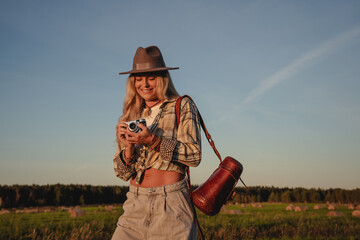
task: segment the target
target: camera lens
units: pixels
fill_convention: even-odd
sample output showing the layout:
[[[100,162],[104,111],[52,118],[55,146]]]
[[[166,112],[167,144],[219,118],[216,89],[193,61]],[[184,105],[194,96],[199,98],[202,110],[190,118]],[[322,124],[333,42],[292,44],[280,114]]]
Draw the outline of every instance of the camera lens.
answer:
[[[129,130],[131,131],[135,131],[137,127],[136,123],[130,123],[128,126]]]

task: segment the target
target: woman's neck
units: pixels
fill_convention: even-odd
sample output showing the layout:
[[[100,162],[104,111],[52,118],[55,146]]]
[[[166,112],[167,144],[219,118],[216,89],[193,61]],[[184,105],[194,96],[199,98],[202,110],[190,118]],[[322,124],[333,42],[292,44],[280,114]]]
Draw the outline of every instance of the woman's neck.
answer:
[[[157,100],[151,100],[145,101],[145,104],[147,108],[151,108],[159,104],[161,101],[160,99],[155,99]]]

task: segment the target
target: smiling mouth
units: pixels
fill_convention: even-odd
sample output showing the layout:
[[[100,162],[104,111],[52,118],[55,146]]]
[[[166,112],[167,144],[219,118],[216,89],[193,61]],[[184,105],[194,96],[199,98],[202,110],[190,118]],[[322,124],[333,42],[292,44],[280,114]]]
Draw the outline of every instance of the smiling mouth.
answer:
[[[145,93],[149,93],[152,92],[153,89],[141,89],[141,91]]]

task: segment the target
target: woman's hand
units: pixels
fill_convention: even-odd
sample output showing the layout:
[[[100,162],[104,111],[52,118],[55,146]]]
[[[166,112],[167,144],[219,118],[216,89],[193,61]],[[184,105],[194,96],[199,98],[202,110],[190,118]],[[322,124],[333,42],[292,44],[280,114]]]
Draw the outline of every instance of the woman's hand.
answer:
[[[120,145],[120,143],[124,144],[125,146],[129,145],[129,144],[126,139],[126,135],[128,131],[128,127],[126,123],[123,121],[121,121],[117,124],[116,129],[116,136],[118,144]]]
[[[129,131],[127,131],[126,135],[126,139],[129,143],[141,145],[150,145],[152,142],[154,136],[149,130],[146,126],[140,123],[140,124],[136,125],[143,130],[137,133],[136,133]]]
[[[124,121],[120,121],[116,127],[116,135],[118,144],[123,143],[121,144],[125,145],[125,157],[127,158],[131,158],[131,156],[133,156],[135,148],[135,144],[134,143],[130,143],[127,139],[128,133],[132,133],[128,130],[128,126]]]

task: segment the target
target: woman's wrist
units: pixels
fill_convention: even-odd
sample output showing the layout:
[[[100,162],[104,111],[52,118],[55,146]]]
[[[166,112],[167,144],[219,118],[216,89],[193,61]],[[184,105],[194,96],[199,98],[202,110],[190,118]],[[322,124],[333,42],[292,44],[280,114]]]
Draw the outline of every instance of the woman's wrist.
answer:
[[[154,135],[154,137],[152,139],[151,143],[148,145],[150,149],[157,151],[161,150],[160,149],[160,146],[162,139],[161,137]]]
[[[147,139],[145,143],[145,145],[150,146],[153,142],[156,137],[156,135],[155,134],[151,134]]]
[[[122,152],[122,155],[123,159],[127,165],[131,165],[133,161],[135,156],[134,151],[132,148],[126,147],[125,147]]]

